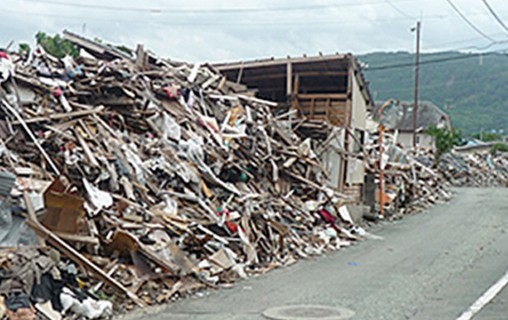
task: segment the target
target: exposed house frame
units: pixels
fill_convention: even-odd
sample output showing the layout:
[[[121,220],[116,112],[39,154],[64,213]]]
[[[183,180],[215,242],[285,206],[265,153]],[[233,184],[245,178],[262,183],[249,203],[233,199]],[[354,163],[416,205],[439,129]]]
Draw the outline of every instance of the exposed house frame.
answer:
[[[362,197],[364,170],[362,159],[354,140],[362,141],[366,127],[366,112],[372,108],[373,102],[357,61],[352,54],[318,55],[317,56],[258,60],[218,64],[214,66],[223,73],[231,81],[244,84],[250,89],[255,90],[258,97],[278,102],[280,108],[296,110],[298,116],[311,121],[325,121],[336,127],[345,128],[341,147],[345,150],[337,161],[339,168],[338,176],[331,180],[337,182],[336,186],[341,191],[349,193],[358,200]],[[350,135],[355,135],[358,139],[354,139]],[[350,156],[355,153],[359,156]]]

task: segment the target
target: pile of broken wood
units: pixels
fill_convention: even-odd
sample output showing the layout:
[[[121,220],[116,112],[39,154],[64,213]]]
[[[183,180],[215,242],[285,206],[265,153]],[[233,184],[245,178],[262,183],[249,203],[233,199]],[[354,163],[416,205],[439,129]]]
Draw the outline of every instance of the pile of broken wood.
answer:
[[[313,151],[320,141],[301,137],[291,128],[293,124],[289,114],[274,116],[270,110],[275,104],[252,97],[244,87],[227,82],[225,78],[206,65],[191,65],[156,59],[139,49],[134,60],[113,51],[101,50],[98,44],[81,50],[79,58],[58,59],[40,50],[24,56],[14,54],[0,58],[13,67],[2,80],[0,135],[0,163],[2,170],[17,175],[11,200],[27,218],[26,222],[39,237],[39,245],[56,248],[67,262],[72,262],[86,282],[89,293],[111,298],[124,308],[162,303],[203,288],[223,286],[250,275],[293,263],[297,259],[315,255],[347,245],[356,236],[350,232],[351,219],[342,206],[348,199],[327,185],[327,174]],[[415,181],[410,169],[398,175],[410,183],[427,184],[432,175],[422,182],[419,177]],[[418,167],[417,173],[426,172]]]
[[[375,139],[366,148],[369,155],[369,170],[376,178],[379,184],[380,170],[380,165],[383,169],[385,214],[386,218],[397,219],[406,214],[410,214],[420,212],[435,204],[449,201],[452,195],[449,189],[449,185],[445,179],[433,168],[434,160],[434,155],[431,150],[423,148],[419,148],[416,152],[404,150],[399,147],[394,143],[393,136],[385,133],[383,146],[383,160],[380,162],[379,151],[379,145]],[[379,199],[379,191],[375,196]]]
[[[443,155],[440,160],[439,165],[439,172],[453,185],[459,187],[508,187],[508,154],[500,152],[493,155],[489,154],[479,154],[481,153],[461,155],[453,151]]]

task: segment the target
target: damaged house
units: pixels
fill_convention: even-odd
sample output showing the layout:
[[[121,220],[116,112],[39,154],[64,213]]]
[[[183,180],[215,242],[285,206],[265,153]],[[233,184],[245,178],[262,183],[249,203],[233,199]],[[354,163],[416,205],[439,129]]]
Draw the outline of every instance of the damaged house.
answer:
[[[111,316],[112,312],[126,312],[134,308],[165,303],[207,289],[230,285],[239,279],[293,264],[298,260],[349,246],[362,231],[353,222],[347,210],[348,197],[327,183],[328,174],[317,156],[334,136],[332,127],[321,121],[319,125],[292,119],[292,113],[274,114],[277,103],[250,96],[246,87],[229,81],[209,65],[191,64],[153,57],[140,46],[130,58],[110,47],[64,31],[64,37],[80,52],[77,57],[56,57],[39,48],[28,55],[10,52],[0,57],[6,71],[0,74],[0,146],[0,207],[0,263],[0,307],[5,304],[7,317],[41,314],[53,320],[52,314],[92,319]],[[28,230],[26,237],[11,237],[11,230]],[[39,275],[46,281],[25,281]],[[335,152],[345,157],[349,154],[339,148]],[[31,273],[19,278],[21,268]],[[85,304],[104,307],[85,309]]]
[[[10,52],[0,56],[0,308],[0,318],[22,319],[91,319],[106,318],[141,307],[159,305],[199,293],[203,290],[231,287],[236,281],[291,265],[297,261],[343,248],[367,234],[355,224],[347,206],[351,200],[339,188],[350,194],[363,188],[364,162],[371,176],[377,176],[378,148],[363,145],[365,115],[371,101],[355,60],[349,55],[265,61],[238,72],[247,78],[266,77],[258,83],[258,93],[277,102],[254,98],[245,85],[231,82],[209,65],[191,64],[153,57],[140,46],[129,58],[111,46],[98,43],[65,31],[63,36],[79,50],[79,56],[58,58],[40,49],[29,55]],[[443,180],[429,168],[417,161],[387,163],[393,170],[385,171],[385,182],[397,188],[387,189],[393,196],[387,208],[402,214],[414,212],[449,197]],[[260,64],[268,70],[255,73]],[[251,92],[256,87],[248,80]]]
[[[395,134],[397,143],[405,149],[409,149],[413,147],[413,102],[402,102],[396,107],[388,108],[383,111],[383,121],[387,131]],[[448,115],[433,103],[429,101],[419,101],[416,130],[416,143],[418,147],[429,148],[434,149],[434,142],[432,137],[427,133],[427,129],[433,125],[439,128],[445,128],[452,129],[451,121]]]
[[[365,136],[367,112],[372,108],[372,100],[358,62],[352,54],[334,54],[305,57],[259,60],[220,64],[215,66],[231,81],[244,84],[250,89],[255,90],[258,97],[277,102],[281,113],[292,110],[294,116],[305,120],[304,126],[318,126],[323,123],[328,123],[335,127],[335,136],[330,138],[330,142],[335,147],[322,152],[320,156],[329,174],[329,179],[332,185],[354,198],[358,202],[362,202],[365,169],[362,152]]]

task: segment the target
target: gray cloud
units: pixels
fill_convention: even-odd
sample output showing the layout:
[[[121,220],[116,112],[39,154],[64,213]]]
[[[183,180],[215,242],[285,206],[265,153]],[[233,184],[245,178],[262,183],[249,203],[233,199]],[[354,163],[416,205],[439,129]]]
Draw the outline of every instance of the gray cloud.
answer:
[[[99,10],[51,4],[45,1],[2,0],[4,10],[0,11],[0,46],[12,40],[32,42],[33,36],[38,30],[53,33],[68,29],[92,38],[97,37],[113,43],[120,43],[133,47],[140,42],[161,56],[190,61],[222,61],[274,56],[278,56],[340,52],[360,53],[385,50],[393,51],[400,50],[412,51],[414,46],[414,34],[408,31],[415,22],[405,16],[423,17],[423,49],[429,51],[464,48],[470,46],[483,46],[489,43],[461,21],[444,0],[389,0],[406,14],[402,15],[383,0],[325,0],[289,1],[247,0],[236,3],[222,0],[188,1],[184,4],[180,1],[164,0],[149,1],[75,0],[67,3],[142,8],[165,8],[163,12]],[[508,39],[479,0],[454,0],[455,4],[482,30],[500,40]],[[184,8],[199,10],[227,10],[233,8],[303,7],[304,6],[326,6],[317,9],[238,12],[175,12]],[[503,0],[489,0],[491,4],[508,23],[508,3]],[[491,49],[507,48],[500,45]]]

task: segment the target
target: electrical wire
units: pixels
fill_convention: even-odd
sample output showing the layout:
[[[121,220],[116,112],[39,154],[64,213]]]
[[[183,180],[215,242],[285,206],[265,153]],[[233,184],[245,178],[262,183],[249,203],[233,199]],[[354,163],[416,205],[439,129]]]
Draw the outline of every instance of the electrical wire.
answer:
[[[472,28],[479,34],[483,36],[485,38],[492,42],[496,41],[495,40],[482,31],[473,24],[459,9],[455,6],[451,0],[446,0],[456,13]]]
[[[390,93],[390,94],[406,92],[412,93],[414,86],[410,85],[406,87],[386,90],[383,90],[383,93]],[[492,73],[485,76],[481,78],[480,82],[495,77],[501,77],[508,76],[508,71],[504,71],[500,73]],[[471,77],[475,71],[474,69],[469,72],[467,76],[466,76],[461,79],[453,81],[453,85],[454,84],[466,83],[471,81]],[[437,84],[419,85],[419,88],[424,90],[429,89],[443,87],[445,84],[439,83]]]
[[[305,26],[298,22],[279,21],[276,23],[267,22],[258,20],[253,23],[246,21],[236,22],[210,21],[205,21],[201,19],[198,22],[178,19],[166,20],[160,21],[152,18],[148,25],[146,20],[140,19],[133,20],[119,19],[111,19],[98,16],[86,16],[85,21],[105,21],[113,23],[126,23],[146,26],[152,28],[154,25],[180,27],[191,26],[195,27],[212,26],[234,26],[235,28],[248,27],[259,27],[270,26],[274,27]],[[76,20],[81,18],[74,15],[20,11],[4,9],[0,13],[13,14],[17,14],[25,16],[44,17],[53,17],[63,19]],[[321,19],[320,21],[308,21],[311,25],[325,27],[325,25],[336,25],[353,24],[360,21],[354,20],[335,20],[337,19],[325,20]],[[444,48],[449,49],[449,45],[470,42],[483,38],[484,37],[477,37],[467,39],[445,42],[431,46],[434,49]],[[485,50],[493,46],[506,43],[506,40],[502,41],[494,41],[483,47],[477,46],[468,46],[456,47],[451,50]],[[397,21],[406,21],[409,19],[403,18],[396,19],[363,20],[362,23],[366,21],[373,23],[381,23]],[[427,21],[443,19],[444,15],[440,14],[426,17]],[[493,37],[506,34],[504,33],[498,33],[494,34],[490,34],[489,37]],[[482,14],[478,12],[474,13],[470,13],[470,15]],[[490,14],[486,12],[484,14]]]
[[[419,87],[423,101],[427,96],[432,100],[435,95],[433,93],[433,89],[438,88],[447,87],[447,92],[451,94],[457,90],[457,86],[467,83],[472,83],[471,77],[476,72],[475,68],[471,68],[468,75],[459,80],[455,80],[450,85],[446,82],[435,84],[419,85]],[[405,87],[399,87],[395,89],[379,90],[378,91],[382,96],[389,97],[398,96],[402,99],[403,96],[410,97],[414,89],[413,85]],[[502,71],[498,73],[491,73],[476,77],[474,81],[479,82],[489,82],[489,81],[502,79],[508,75],[507,71]],[[456,108],[464,105],[464,102],[458,102],[453,99],[446,99],[444,104],[445,108],[448,104],[451,107]],[[411,101],[411,98],[407,99]]]
[[[222,20],[205,20],[200,18],[196,20],[189,20],[188,18],[174,19],[163,19],[159,20],[154,18],[146,19],[137,18],[135,19],[119,19],[116,17],[104,17],[96,15],[88,15],[84,16],[28,11],[22,10],[2,9],[0,12],[0,17],[4,14],[13,14],[25,16],[44,17],[52,17],[74,21],[80,19],[84,21],[104,21],[112,23],[127,23],[130,25],[150,25],[173,26],[226,26],[230,27],[251,26],[255,27],[272,26],[297,26],[306,27],[310,26],[339,25],[352,24],[357,25],[367,23],[377,23],[381,24],[402,21],[415,20],[404,17],[387,19],[364,19],[360,20],[356,19],[346,20],[331,19],[308,20],[303,23],[294,19],[273,21],[259,20],[226,21]],[[437,14],[425,16],[426,21],[433,21],[442,20],[449,17],[456,17],[455,15]],[[488,15],[489,13],[472,12],[468,15]]]
[[[460,50],[465,50],[470,49],[479,50],[479,51],[488,49],[495,45],[498,45],[508,43],[508,40],[501,40],[499,41],[495,41],[485,46],[470,46],[457,49]]]
[[[487,1],[488,0],[483,0],[483,2],[486,6],[492,15],[495,19],[503,28],[504,29],[508,32],[508,28],[502,20],[494,10],[489,4]]]
[[[460,47],[457,47],[451,50],[457,51],[464,50],[476,50],[480,51],[482,50],[486,50],[496,45],[504,44],[508,43],[508,40],[496,40],[484,46],[477,46],[473,45]],[[477,40],[483,39],[483,37],[474,37],[476,38],[471,38],[460,40],[445,42],[435,44],[431,46],[431,49],[445,48],[449,45],[465,43],[471,42],[475,42]],[[501,33],[489,34],[490,37],[495,37],[505,35],[507,34],[504,32],[499,32]]]
[[[317,26],[323,26],[326,24],[333,25],[356,24],[361,24],[366,22],[373,23],[393,23],[397,21],[401,21],[414,20],[414,18],[407,16],[403,16],[399,18],[385,19],[340,20],[334,19],[330,19],[308,20],[303,23],[294,19],[283,21],[279,20],[275,21],[257,20],[228,21],[220,20],[204,20],[199,17],[197,21],[182,17],[180,20],[174,19],[165,19],[161,16],[159,20],[154,17],[147,19],[138,18],[134,19],[118,19],[117,16],[113,17],[103,17],[96,15],[88,15],[84,16],[52,13],[40,12],[35,12],[7,9],[1,9],[0,15],[11,13],[19,15],[42,17],[54,17],[63,19],[74,20],[79,19],[89,21],[105,21],[113,23],[124,23],[143,25],[185,26],[229,26],[233,27],[248,26],[262,27],[265,26],[298,26],[307,27],[308,25]],[[454,17],[454,15],[446,14],[434,14],[425,16],[426,21],[433,20],[442,20],[449,17]],[[484,12],[471,12],[467,15],[487,15],[490,13]],[[272,10],[281,9],[281,7],[276,8],[262,8],[259,10]],[[55,2],[52,0],[35,0],[38,2]],[[354,4],[355,5],[361,5],[368,4],[367,2]],[[413,0],[397,0],[400,1],[415,1]],[[387,3],[386,0],[377,3]],[[20,1],[33,1],[31,0],[17,0]],[[171,12],[179,12],[176,9]],[[77,12],[84,14],[81,10]],[[349,5],[354,5],[350,2]],[[129,10],[132,8],[125,8]]]
[[[402,10],[391,1],[389,0],[385,0],[386,3],[392,7],[392,8],[403,16],[409,19],[415,19],[415,18],[411,16]]]
[[[255,27],[272,26],[276,27],[283,26],[305,26],[301,22],[287,21],[279,21],[275,22],[267,21],[243,21],[239,22],[211,21],[205,21],[201,19],[198,21],[190,21],[186,19],[175,20],[175,19],[160,21],[156,19],[145,20],[141,19],[128,19],[119,20],[115,18],[112,19],[98,16],[79,17],[75,15],[69,15],[49,13],[20,11],[4,9],[0,13],[11,13],[23,15],[41,17],[45,16],[73,20],[80,19],[84,19],[92,21],[106,21],[116,23],[126,23],[153,26],[153,25],[176,26],[223,26],[246,27]],[[374,23],[384,23],[396,21],[402,21],[413,20],[413,18],[404,16],[405,17],[390,19],[368,19],[360,21],[356,20],[338,20],[334,19],[315,21],[308,21],[308,24],[324,27],[325,24],[332,25],[338,25],[369,22]],[[502,41],[492,39],[500,33],[487,35],[492,41],[487,45],[482,47],[476,46],[470,46],[453,49],[454,50],[465,50],[470,49],[485,50],[495,45],[506,43],[506,40]],[[432,47],[435,48],[444,47],[450,44],[461,43],[478,39],[480,38],[447,42]],[[451,17],[451,15],[436,14],[425,17],[428,20],[441,20],[447,17]],[[484,15],[490,13],[471,12],[467,15]],[[386,0],[383,2],[388,3]]]
[[[20,1],[42,3],[53,5],[64,6],[75,8],[81,8],[98,10],[117,11],[130,11],[139,12],[162,13],[167,13],[171,14],[184,13],[196,14],[201,13],[230,13],[253,12],[286,11],[320,10],[323,9],[350,7],[381,4],[386,2],[383,0],[373,0],[366,2],[354,2],[338,4],[307,5],[301,6],[266,7],[264,8],[257,7],[241,8],[204,9],[193,9],[171,8],[160,7],[156,8],[136,7],[115,6],[83,3],[70,3],[65,1],[55,0],[18,0]],[[393,0],[397,2],[413,2],[416,0]]]
[[[437,47],[441,47],[446,46],[452,44],[458,44],[471,42],[475,42],[478,40],[480,40],[484,38],[482,37],[473,37],[475,38],[470,38],[459,40],[450,41],[438,43],[433,46]],[[505,35],[505,33],[503,32],[498,32],[500,33],[491,34],[487,34],[491,37],[495,37]],[[462,47],[464,48],[459,48],[462,49],[466,49],[466,47]]]
[[[81,16],[50,13],[32,12],[7,9],[0,10],[0,16],[4,13],[8,13],[25,16],[44,17],[51,17],[72,20],[81,19],[85,21],[102,21],[114,23],[127,23],[131,25],[147,25],[151,24],[167,26],[226,26],[230,27],[245,26],[254,26],[258,27],[267,26],[300,26],[305,27],[312,26],[333,25],[356,24],[361,24],[366,22],[375,23],[391,23],[395,21],[407,21],[407,18],[389,19],[364,19],[360,21],[355,19],[347,20],[338,20],[334,18],[314,20],[307,20],[304,24],[300,21],[295,21],[295,19],[272,21],[254,19],[250,20],[234,21],[216,20],[218,19],[210,20],[202,19],[190,20],[185,18],[173,19],[152,19],[148,20],[144,19],[126,19],[110,18],[98,16]]]
[[[472,58],[480,56],[486,56],[496,54],[506,53],[506,48],[501,50],[492,51],[481,53],[469,54],[465,55],[445,58],[435,59],[420,61],[420,65],[426,65],[447,62],[452,61],[463,60]],[[395,64],[373,67],[369,67],[363,69],[366,71],[373,71],[393,69],[408,67],[413,67],[415,66],[414,62],[409,62],[407,63]]]

